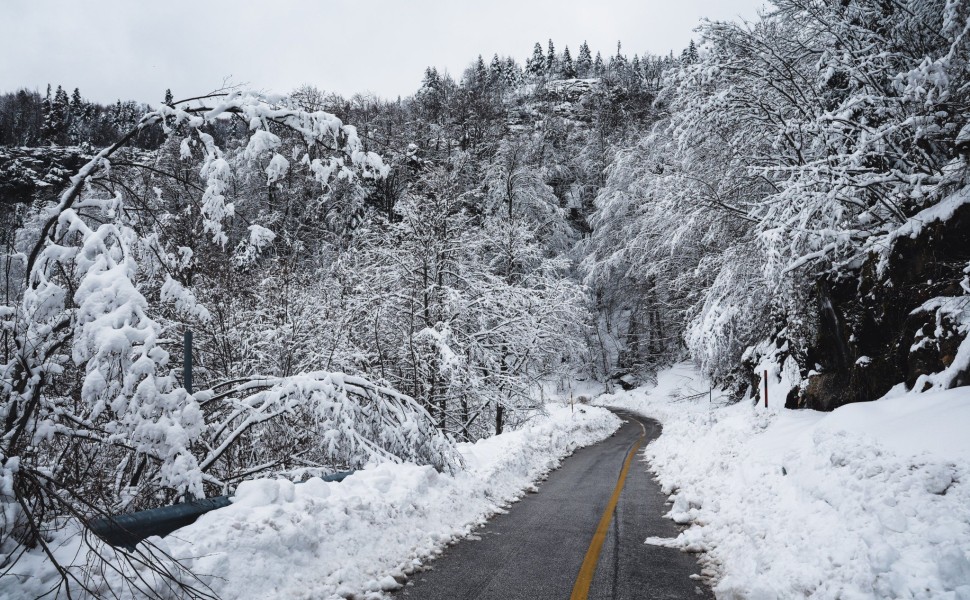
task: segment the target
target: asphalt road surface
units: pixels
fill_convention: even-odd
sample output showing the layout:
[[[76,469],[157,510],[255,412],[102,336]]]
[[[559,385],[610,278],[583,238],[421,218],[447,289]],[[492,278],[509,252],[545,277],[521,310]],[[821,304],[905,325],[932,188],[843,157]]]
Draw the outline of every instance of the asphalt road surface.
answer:
[[[680,532],[676,525],[661,516],[669,510],[659,486],[646,470],[641,449],[660,434],[661,428],[658,422],[625,413],[618,413],[626,422],[610,439],[574,452],[538,489],[511,506],[507,514],[498,515],[471,537],[447,549],[441,557],[429,564],[430,570],[415,574],[409,584],[395,595],[402,600],[502,600],[713,599],[710,588],[689,576],[700,571],[695,558],[678,550],[644,544],[647,536],[674,537]],[[623,487],[617,495],[618,482],[625,471]]]

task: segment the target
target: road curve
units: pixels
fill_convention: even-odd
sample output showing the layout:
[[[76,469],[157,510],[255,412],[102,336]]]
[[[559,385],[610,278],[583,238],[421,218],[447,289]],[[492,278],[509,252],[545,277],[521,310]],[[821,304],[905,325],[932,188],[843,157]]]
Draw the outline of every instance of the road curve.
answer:
[[[675,537],[680,530],[670,521],[661,517],[668,509],[658,484],[651,478],[642,459],[642,448],[659,435],[662,427],[654,420],[617,412],[626,421],[611,438],[577,451],[539,487],[539,491],[512,505],[507,514],[498,515],[471,537],[447,549],[425,572],[417,573],[395,597],[404,600],[526,600],[555,599],[590,600],[714,598],[709,588],[689,577],[700,570],[694,558],[675,549],[646,545],[644,541],[648,536]],[[618,485],[618,479],[631,450],[639,442],[641,447],[633,458],[600,548],[592,575],[586,597],[577,581],[595,535]]]

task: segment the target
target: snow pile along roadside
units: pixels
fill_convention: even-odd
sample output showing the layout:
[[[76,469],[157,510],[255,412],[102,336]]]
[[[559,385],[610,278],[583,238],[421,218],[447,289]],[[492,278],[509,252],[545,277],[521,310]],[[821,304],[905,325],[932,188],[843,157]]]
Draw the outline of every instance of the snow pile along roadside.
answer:
[[[931,598],[970,599],[970,435],[970,388],[890,397],[870,403],[848,405],[830,413],[769,407],[747,401],[727,407],[717,390],[709,396],[707,384],[688,363],[660,373],[657,386],[599,398],[597,403],[629,409],[661,420],[664,434],[645,450],[645,456],[672,501],[670,518],[689,527],[675,540],[653,539],[647,541],[707,553],[702,557],[718,598]]]
[[[408,575],[439,554],[446,545],[466,535],[534,487],[535,483],[576,449],[607,438],[620,426],[620,420],[604,408],[548,405],[546,415],[539,416],[526,427],[471,444],[459,444],[467,468],[454,476],[437,473],[432,467],[409,464],[382,464],[360,470],[340,483],[328,483],[316,478],[297,486],[286,480],[259,479],[240,484],[231,506],[203,515],[197,522],[166,537],[147,540],[194,572],[222,598],[381,598],[404,583]],[[30,553],[0,585],[0,598],[30,596],[47,590],[56,575],[40,553]],[[59,558],[67,565],[84,558],[77,537],[57,543]],[[162,597],[166,597],[165,582],[154,583]],[[140,595],[130,590],[120,595]]]
[[[548,405],[548,416],[539,417],[528,427],[459,447],[468,468],[454,477],[437,473],[432,467],[409,464],[385,464],[359,471],[338,484],[317,480],[295,486],[287,481],[258,480],[241,484],[232,506],[209,514],[165,540],[173,556],[181,559],[197,574],[212,574],[209,584],[223,597],[319,598],[361,595],[375,598],[400,587],[410,573],[441,552],[444,546],[466,535],[512,501],[577,448],[605,439],[621,424],[618,418],[602,408],[582,407],[573,412],[567,407]]]

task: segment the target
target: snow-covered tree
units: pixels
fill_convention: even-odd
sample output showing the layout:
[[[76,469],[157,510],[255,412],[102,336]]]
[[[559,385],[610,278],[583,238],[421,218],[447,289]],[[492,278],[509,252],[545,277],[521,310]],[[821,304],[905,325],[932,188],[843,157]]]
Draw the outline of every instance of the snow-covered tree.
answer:
[[[522,76],[521,69],[515,62],[513,58],[510,57],[506,59],[503,72],[504,80],[507,86],[513,88],[517,86],[521,81]]]
[[[595,59],[594,59],[591,71],[592,74],[598,77],[603,75],[605,71],[604,63],[600,52],[597,52]]]
[[[526,62],[526,74],[533,78],[541,78],[547,73],[546,64],[546,59],[543,53],[541,44],[537,42],[534,47],[533,56]]]
[[[428,67],[425,72],[421,87],[417,95],[418,100],[428,113],[429,120],[435,122],[439,120],[442,114],[446,100],[445,83],[443,79],[436,68],[432,67]]]
[[[68,513],[83,517],[203,493],[204,487],[223,491],[241,477],[269,469],[362,464],[371,458],[419,460],[446,469],[453,465],[450,442],[435,429],[428,413],[411,399],[360,378],[316,372],[271,379],[247,372],[241,381],[211,382],[211,389],[189,394],[170,359],[172,342],[189,323],[205,324],[217,318],[224,305],[215,300],[210,311],[203,302],[209,278],[222,276],[198,262],[197,256],[220,257],[243,266],[265,252],[286,250],[270,227],[280,227],[284,243],[312,239],[299,231],[313,223],[275,221],[274,196],[287,198],[286,182],[301,178],[304,188],[325,202],[388,172],[378,155],[365,151],[354,129],[328,113],[302,111],[256,94],[233,92],[165,105],[147,113],[123,138],[100,152],[78,172],[56,202],[42,208],[21,233],[23,285],[11,303],[0,309],[4,349],[0,373],[0,404],[5,424],[0,442],[0,479],[3,485],[0,543],[6,553],[44,538],[47,528]],[[119,158],[126,143],[152,126],[166,129],[174,155],[162,153],[157,164],[129,163]],[[222,149],[207,131],[228,119],[241,123],[250,134],[238,149]]]
[[[561,63],[561,73],[563,77],[568,79],[575,78],[577,75],[576,71],[568,46],[565,46]]]
[[[548,42],[545,66],[546,73],[554,73],[557,71],[558,61],[553,40],[550,38]]]
[[[483,59],[482,55],[479,55],[475,64],[475,85],[480,86],[486,86],[489,81],[488,70]]]
[[[688,47],[683,50],[681,56],[681,63],[687,65],[692,64],[698,61],[698,52],[694,41],[692,39]]]
[[[621,48],[621,42],[617,41],[617,52],[615,56],[611,57],[609,67],[610,72],[615,76],[622,78],[625,76],[628,68],[628,62],[626,58],[622,53]]]
[[[702,27],[704,52],[690,45],[679,68],[667,71],[666,87],[658,101],[670,114],[628,158],[623,153],[613,165],[594,225],[592,276],[608,278],[617,273],[637,290],[621,304],[645,297],[645,286],[665,285],[660,302],[684,312],[688,347],[716,377],[739,371],[744,350],[773,335],[806,373],[828,358],[809,363],[806,357],[824,323],[820,311],[805,299],[813,285],[856,277],[870,283],[882,280],[899,233],[966,185],[966,165],[955,159],[955,139],[962,126],[967,94],[960,86],[968,79],[966,57],[968,14],[943,2],[862,2],[844,6],[779,0],[775,10],[751,26],[713,22]],[[960,329],[960,318],[950,316],[951,328]],[[632,247],[648,249],[642,254],[628,251]]]
[[[489,65],[488,72],[488,77],[491,82],[502,82],[503,78],[504,70],[503,64],[497,53],[495,53]]]
[[[586,77],[590,75],[593,65],[593,61],[590,49],[586,41],[584,41],[579,50],[576,61],[576,70],[579,77]]]
[[[635,55],[630,65],[630,85],[635,89],[639,89],[643,81],[643,68],[639,56]]]

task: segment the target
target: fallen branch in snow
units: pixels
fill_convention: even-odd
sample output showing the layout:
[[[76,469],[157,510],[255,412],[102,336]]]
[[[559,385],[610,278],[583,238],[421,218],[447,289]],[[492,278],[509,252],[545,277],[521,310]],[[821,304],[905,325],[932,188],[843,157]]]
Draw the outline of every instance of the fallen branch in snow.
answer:
[[[232,382],[230,390],[218,385],[219,393],[200,392],[195,395],[207,416],[206,420],[215,427],[207,442],[213,447],[200,462],[200,469],[205,472],[213,469],[237,440],[251,428],[276,418],[287,418],[287,428],[294,434],[303,430],[322,440],[306,459],[321,464],[340,464],[358,468],[372,460],[396,462],[406,461],[434,466],[438,471],[452,472],[462,465],[451,439],[436,428],[431,415],[412,398],[359,377],[325,372],[314,372],[291,377],[243,379]],[[219,477],[225,480],[236,479],[236,474],[229,472]]]

